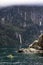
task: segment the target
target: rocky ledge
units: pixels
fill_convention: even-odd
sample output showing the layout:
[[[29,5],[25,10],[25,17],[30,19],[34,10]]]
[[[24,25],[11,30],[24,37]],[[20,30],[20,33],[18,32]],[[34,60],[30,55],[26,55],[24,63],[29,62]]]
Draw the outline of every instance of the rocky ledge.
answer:
[[[36,40],[31,44],[30,44],[28,48],[23,48],[18,50],[19,53],[27,53],[25,54],[34,53],[43,53],[43,34],[41,34],[37,40]]]

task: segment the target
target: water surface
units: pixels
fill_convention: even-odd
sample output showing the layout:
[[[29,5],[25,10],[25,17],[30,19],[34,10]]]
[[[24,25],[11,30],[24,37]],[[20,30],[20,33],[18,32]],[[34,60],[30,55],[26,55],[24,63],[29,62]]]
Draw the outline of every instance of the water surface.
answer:
[[[14,48],[0,48],[0,65],[43,65],[43,54],[39,55],[41,54],[26,54],[20,53],[22,54],[15,52],[18,50]],[[9,55],[11,54],[15,57],[13,58],[12,59],[7,57]]]

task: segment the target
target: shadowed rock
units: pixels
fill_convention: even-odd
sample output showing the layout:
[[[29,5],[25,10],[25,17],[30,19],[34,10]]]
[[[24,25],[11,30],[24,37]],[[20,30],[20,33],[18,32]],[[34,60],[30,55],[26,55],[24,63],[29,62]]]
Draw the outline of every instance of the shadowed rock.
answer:
[[[23,49],[19,49],[18,51],[19,53],[23,53]]]
[[[34,48],[39,50],[43,50],[43,35],[42,33],[39,37],[39,39],[34,41],[33,43],[29,45],[30,48]]]

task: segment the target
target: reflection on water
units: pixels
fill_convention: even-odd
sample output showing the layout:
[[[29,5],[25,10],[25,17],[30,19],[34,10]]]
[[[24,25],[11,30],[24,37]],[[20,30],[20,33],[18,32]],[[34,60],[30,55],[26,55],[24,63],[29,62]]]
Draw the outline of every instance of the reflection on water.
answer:
[[[15,51],[18,51],[14,48],[0,48],[0,65],[43,65],[43,54],[39,55],[41,54],[27,54],[29,55],[25,54],[20,54]],[[9,58],[12,56],[13,57],[14,55],[14,58]],[[9,55],[10,55],[10,57],[6,57]]]

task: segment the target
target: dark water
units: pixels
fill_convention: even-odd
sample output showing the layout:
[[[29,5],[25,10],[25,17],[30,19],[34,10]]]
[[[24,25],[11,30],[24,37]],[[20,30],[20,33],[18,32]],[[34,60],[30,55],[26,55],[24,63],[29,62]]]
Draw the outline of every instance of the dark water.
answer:
[[[39,55],[41,54],[37,55],[39,54],[21,54],[17,53],[15,48],[0,48],[0,65],[43,65],[43,54]],[[12,59],[7,57],[9,55],[11,54],[15,57],[13,58]]]

